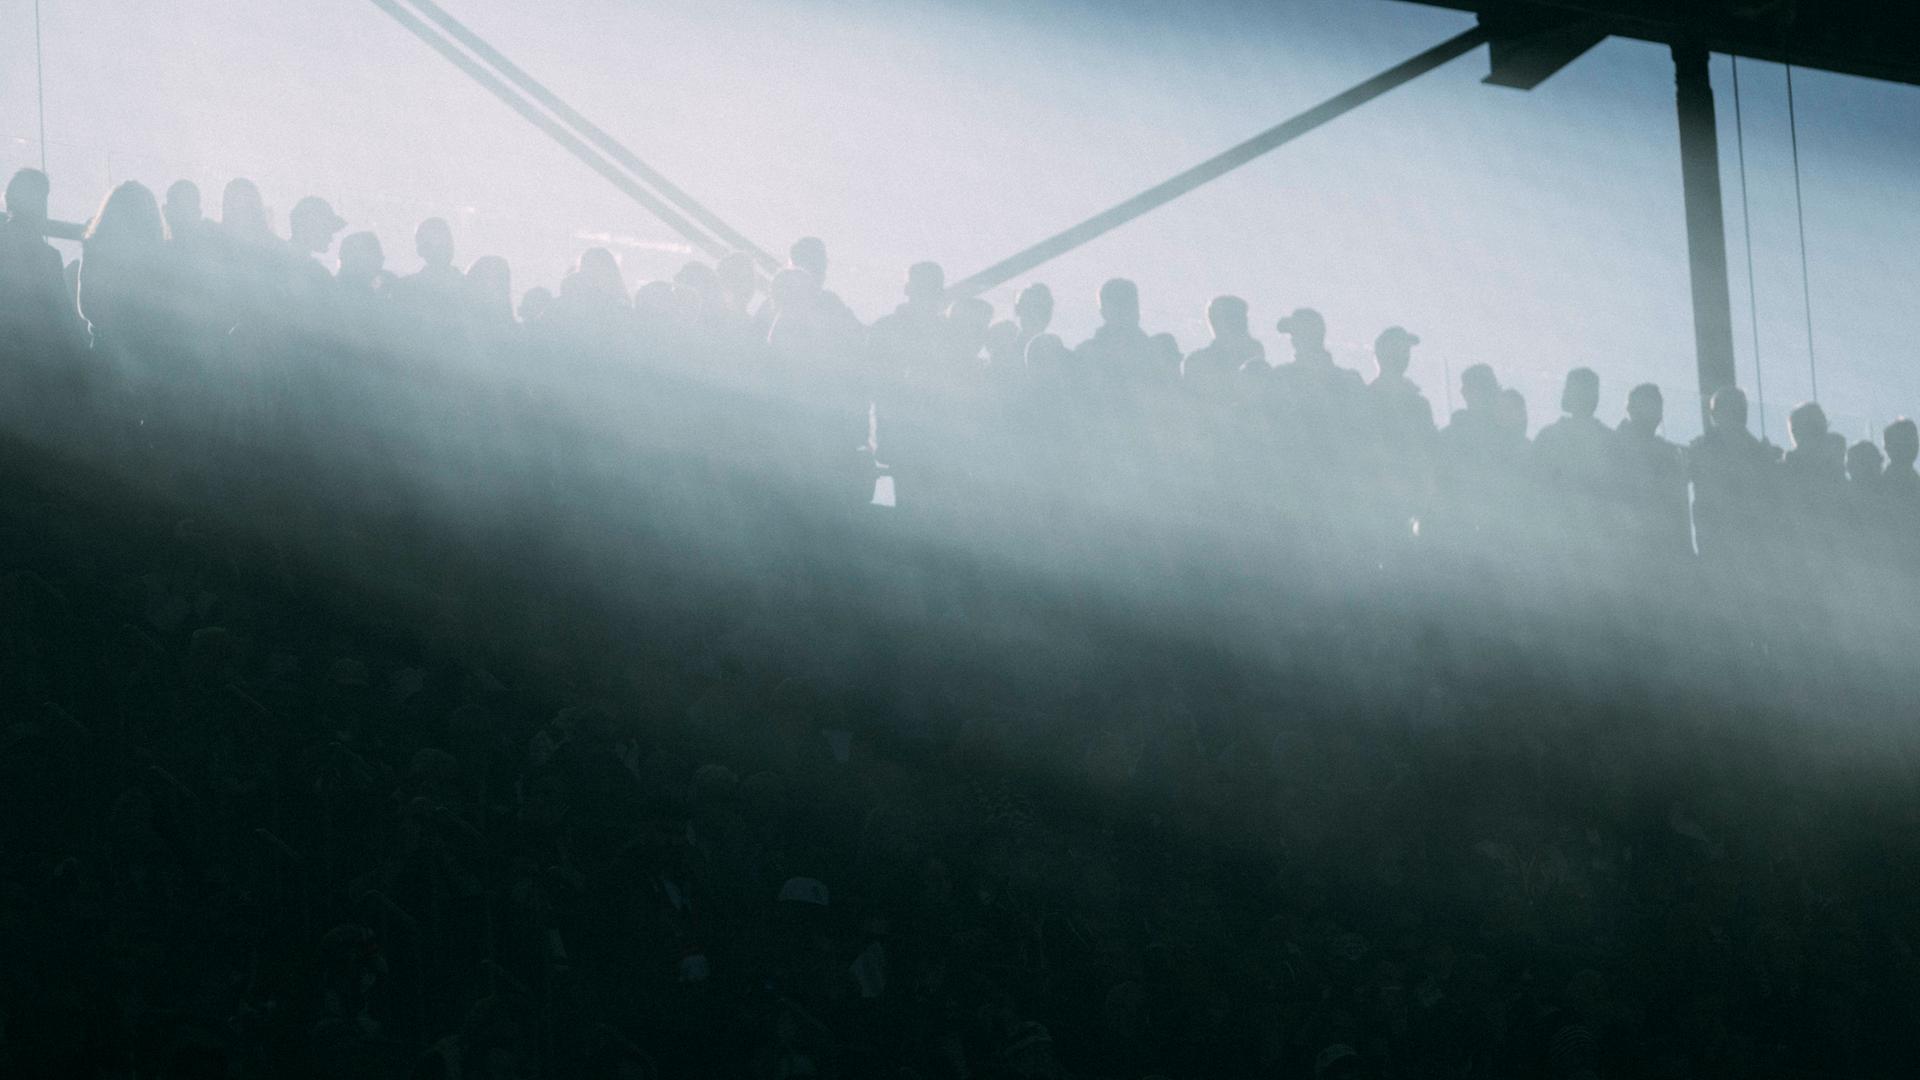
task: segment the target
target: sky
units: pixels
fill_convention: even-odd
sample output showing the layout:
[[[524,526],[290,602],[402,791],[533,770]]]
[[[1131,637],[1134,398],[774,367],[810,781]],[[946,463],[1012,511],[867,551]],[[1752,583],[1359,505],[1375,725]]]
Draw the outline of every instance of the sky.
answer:
[[[444,0],[442,5],[737,228],[777,253],[798,235],[824,236],[833,258],[830,284],[869,319],[892,307],[907,264],[933,258],[956,280],[1128,196],[1469,26],[1469,17],[1391,0],[1278,0],[1262,4],[1044,0],[714,0],[666,5],[619,0]],[[1526,394],[1535,426],[1553,418],[1564,371],[1585,364],[1603,374],[1603,418],[1618,417],[1630,384],[1655,380],[1667,391],[1670,436],[1697,431],[1692,325],[1670,58],[1663,47],[1612,39],[1529,93],[1485,86],[1481,49],[1033,273],[1059,298],[1056,326],[1070,342],[1093,328],[1097,285],[1116,274],[1139,282],[1146,323],[1193,349],[1205,343],[1204,305],[1219,292],[1244,296],[1272,356],[1286,352],[1272,322],[1298,305],[1322,310],[1339,360],[1365,370],[1373,336],[1396,323],[1422,336],[1413,374],[1444,411],[1446,378],[1481,360]],[[57,216],[85,218],[113,181],[195,179],[210,195],[234,175],[252,176],[281,211],[311,192],[384,239],[391,269],[412,269],[411,225],[432,213],[454,221],[462,260],[499,253],[513,262],[516,288],[554,284],[584,246],[613,246],[631,285],[670,274],[689,255],[674,235],[364,1],[41,0],[47,146]],[[1920,263],[1920,89],[1805,71],[1795,81],[1812,329],[1823,403],[1850,438],[1920,406],[1910,315]],[[1757,317],[1751,318],[1729,59],[1714,57],[1740,380],[1754,390],[1756,324],[1770,435],[1783,441],[1785,411],[1810,395],[1808,337],[1783,68],[1751,61],[1740,66]],[[0,167],[38,163],[34,38],[20,32],[0,38]],[[34,0],[0,0],[5,26],[31,26]],[[988,295],[1004,313],[1022,279]]]

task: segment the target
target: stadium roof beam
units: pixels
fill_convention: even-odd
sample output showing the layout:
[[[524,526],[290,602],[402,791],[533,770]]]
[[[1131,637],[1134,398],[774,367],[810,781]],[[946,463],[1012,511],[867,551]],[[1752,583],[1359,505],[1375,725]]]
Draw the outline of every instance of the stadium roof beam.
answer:
[[[999,286],[1256,159],[1479,46],[1489,38],[1487,29],[1477,26],[1452,37],[1292,117],[1287,120],[1132,197],[950,286],[950,298],[973,296]]]
[[[1715,52],[1908,84],[1920,84],[1920,5],[1887,3],[1883,0],[1830,0],[1817,4],[1783,0],[1721,0],[1678,3],[1667,0],[1415,0],[1428,5],[1475,12],[1481,25],[1493,32],[1489,83],[1530,89],[1607,36],[1619,36],[1669,45],[1675,65],[1676,101],[1702,419],[1711,394],[1736,382],[1715,106],[1707,60]]]
[[[449,35],[607,156],[653,187],[662,197],[717,238],[750,255],[766,271],[780,270],[782,263],[637,157],[631,150],[590,121],[432,0],[406,0]]]
[[[700,228],[629,174],[527,99],[396,0],[370,0],[377,7],[456,66],[461,71],[573,155],[709,256],[717,259],[731,253],[735,248]]]

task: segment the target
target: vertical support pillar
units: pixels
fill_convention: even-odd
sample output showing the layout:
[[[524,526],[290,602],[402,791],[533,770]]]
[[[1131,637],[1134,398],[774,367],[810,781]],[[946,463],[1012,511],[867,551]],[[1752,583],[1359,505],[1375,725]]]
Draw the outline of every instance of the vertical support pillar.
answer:
[[[1673,44],[1676,81],[1676,98],[1695,329],[1697,365],[1703,424],[1707,400],[1717,389],[1735,385],[1736,378],[1715,109],[1708,68],[1708,53],[1703,45]]]

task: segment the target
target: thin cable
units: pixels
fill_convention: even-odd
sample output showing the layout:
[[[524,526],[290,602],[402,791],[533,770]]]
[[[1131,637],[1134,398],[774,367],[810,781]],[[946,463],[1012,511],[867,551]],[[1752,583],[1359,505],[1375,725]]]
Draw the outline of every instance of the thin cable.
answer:
[[[36,0],[34,9],[37,97],[41,169],[43,173],[47,172],[47,152],[44,98],[44,67],[42,47],[40,0]]]
[[[1793,79],[1793,67],[1790,63],[1786,65],[1786,81],[1793,168],[1802,276],[1804,311],[1806,321],[1811,398],[1815,401],[1819,399],[1809,276],[1800,162],[1797,137],[1797,117],[1794,100]]]
[[[1742,206],[1743,229],[1749,289],[1749,299],[1754,358],[1756,402],[1758,408],[1761,438],[1766,439],[1766,416],[1757,313],[1757,287],[1755,281],[1753,247],[1751,232],[1747,166],[1744,151],[1744,137],[1737,55],[1731,55],[1733,96],[1735,111],[1737,148]]]

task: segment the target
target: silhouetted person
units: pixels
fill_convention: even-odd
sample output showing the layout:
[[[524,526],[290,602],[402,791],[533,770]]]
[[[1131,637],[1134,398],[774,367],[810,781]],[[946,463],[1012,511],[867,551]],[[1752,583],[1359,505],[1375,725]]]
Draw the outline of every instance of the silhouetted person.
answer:
[[[1441,435],[1444,452],[1454,464],[1479,465],[1496,459],[1506,448],[1499,417],[1500,386],[1492,368],[1485,364],[1473,364],[1461,373],[1460,390],[1463,407],[1455,411]]]
[[[161,209],[167,232],[166,246],[168,307],[172,324],[185,341],[197,348],[207,348],[230,328],[223,296],[223,245],[219,229],[203,216],[202,193],[195,183],[182,179],[169,186]]]
[[[191,181],[183,179],[170,184],[166,192],[162,208],[162,215],[166,225],[168,239],[176,243],[188,240],[211,225],[204,217],[202,197],[199,187]]]
[[[1348,407],[1364,385],[1359,373],[1338,366],[1325,344],[1326,328],[1324,318],[1314,309],[1300,308],[1276,322],[1276,330],[1289,338],[1293,357],[1290,362],[1276,366],[1275,372],[1287,392],[1321,402],[1332,408]]]
[[[1920,514],[1920,472],[1916,471],[1915,461],[1920,458],[1920,429],[1912,419],[1901,418],[1888,425],[1882,433],[1887,463],[1881,478],[1880,489],[1886,501],[1904,517],[1903,524],[1911,524],[1915,516]],[[1912,543],[1914,538],[1910,535],[1901,538],[1903,542]]]
[[[275,239],[272,234],[264,201],[258,188],[252,181],[244,178],[237,178],[230,181],[223,190],[220,228],[229,241],[248,247],[263,249],[273,246]]]
[[[1105,282],[1099,291],[1099,309],[1102,322],[1093,336],[1075,349],[1077,359],[1092,379],[1145,383],[1167,380],[1178,373],[1171,368],[1161,370],[1158,363],[1159,353],[1141,327],[1137,286],[1131,280],[1115,278]]]
[[[1692,554],[1685,466],[1678,446],[1659,435],[1664,417],[1664,399],[1658,385],[1646,383],[1635,386],[1628,396],[1627,415],[1614,434],[1610,448],[1614,470],[1615,504],[1620,508],[1622,537],[1629,551],[1661,553],[1672,556]]]
[[[1500,494],[1512,479],[1508,472],[1516,463],[1515,448],[1504,413],[1503,394],[1492,368],[1485,364],[1473,364],[1461,372],[1460,387],[1463,408],[1455,411],[1447,427],[1440,432],[1439,497],[1429,516],[1437,534],[1458,542],[1484,532],[1497,514]]]
[[[823,300],[818,278],[802,269],[790,267],[775,274],[769,285],[768,296],[772,317],[766,341],[776,357],[784,362],[816,370],[826,359],[835,342],[831,316]]]
[[[1206,314],[1212,337],[1210,343],[1188,355],[1180,366],[1183,382],[1196,392],[1211,395],[1229,393],[1245,367],[1266,365],[1264,346],[1250,334],[1247,302],[1237,296],[1218,296],[1209,303]]]
[[[314,195],[301,198],[289,213],[289,281],[290,299],[297,306],[317,314],[331,290],[330,276],[321,260],[333,247],[334,238],[345,228],[347,222],[335,213],[327,201]]]
[[[1612,433],[1596,417],[1600,394],[1599,376],[1590,369],[1582,367],[1571,370],[1565,379],[1561,401],[1562,416],[1542,429],[1534,439],[1534,457],[1542,476],[1557,491],[1555,497],[1566,497],[1559,485],[1572,484],[1589,491],[1601,481],[1605,472]]]
[[[155,283],[163,278],[164,224],[152,192],[138,182],[128,181],[117,186],[104,201],[89,228],[83,243],[79,289],[79,310],[88,323],[94,348],[122,351],[156,346],[161,326]]]
[[[443,218],[431,217],[422,221],[415,232],[415,250],[423,264],[421,269],[396,281],[393,289],[395,302],[416,317],[430,323],[430,330],[446,331],[456,323],[464,289],[464,277],[454,264],[455,247],[451,226]]]
[[[1792,445],[1781,463],[1787,479],[1788,490],[1803,502],[1801,510],[1815,510],[1806,500],[1826,500],[1836,493],[1844,482],[1846,466],[1846,445],[1843,437],[1831,431],[1824,410],[1816,403],[1809,402],[1796,407],[1789,415],[1789,429]]]
[[[1433,481],[1435,429],[1431,405],[1408,375],[1412,349],[1421,339],[1401,327],[1393,325],[1377,336],[1374,347],[1377,374],[1364,390],[1362,416],[1368,441],[1363,448],[1366,469],[1362,479],[1378,491],[1382,510],[1375,520],[1382,541],[1398,543],[1411,534],[1411,522],[1418,514]]]
[[[1435,429],[1431,406],[1418,386],[1407,375],[1411,362],[1411,349],[1420,343],[1420,338],[1397,325],[1383,331],[1376,339],[1374,349],[1377,371],[1375,379],[1367,387],[1367,397],[1374,422],[1387,432],[1400,437],[1424,438],[1433,434]]]
[[[277,320],[285,248],[271,232],[267,210],[258,187],[251,180],[236,177],[223,188],[220,227],[219,289],[224,297],[222,323],[247,325],[249,334],[257,333],[262,324]]]
[[[556,300],[551,290],[543,286],[535,286],[522,295],[518,309],[519,318],[523,325],[533,325],[544,322]]]
[[[1770,481],[1777,454],[1771,446],[1756,438],[1747,428],[1748,412],[1746,395],[1735,387],[1725,387],[1711,395],[1708,408],[1709,429],[1694,440],[1687,450],[1688,471],[1693,487],[1693,520],[1696,545],[1702,557],[1722,565],[1751,566],[1759,552],[1772,493]]]
[[[753,312],[755,300],[761,289],[761,279],[752,257],[746,253],[735,251],[721,258],[715,266],[715,271],[721,287],[721,300],[729,345],[740,346],[755,336]]]
[[[936,370],[947,349],[947,329],[944,317],[946,289],[943,269],[937,263],[921,262],[909,268],[905,284],[905,300],[891,313],[875,322],[868,333],[868,350],[873,371],[885,378],[912,378],[921,373]]]
[[[789,257],[790,265],[809,274],[820,289],[825,290],[827,286],[828,256],[824,242],[819,237],[807,236],[797,240],[790,246]]]
[[[1504,387],[1495,403],[1495,414],[1503,444],[1510,454],[1524,449],[1528,441],[1529,415],[1525,398],[1516,387]]]
[[[836,334],[858,333],[859,319],[827,285],[829,261],[825,243],[819,237],[807,236],[797,240],[790,246],[788,267],[806,272],[814,281],[818,291],[815,303],[820,317]],[[764,337],[774,316],[770,298],[754,312],[755,333]]]
[[[5,190],[6,220],[0,227],[0,350],[14,350],[37,363],[54,362],[54,354],[80,346],[85,334],[66,282],[61,255],[45,240],[50,186],[45,174],[36,169],[21,169],[12,176]]]
[[[498,347],[508,343],[515,327],[510,264],[500,256],[490,255],[479,258],[468,268],[465,278],[465,301],[469,336],[476,342]]]
[[[993,308],[990,302],[976,296],[954,301],[947,310],[947,346],[948,362],[958,369],[955,373],[963,376],[978,373],[981,369],[990,329],[992,325]]]
[[[364,231],[350,234],[341,241],[339,266],[336,272],[336,283],[342,291],[359,296],[371,296],[388,285],[388,277],[384,269],[384,251],[376,234]]]
[[[334,276],[332,308],[337,312],[341,323],[337,331],[353,348],[366,349],[385,346],[392,329],[389,299],[392,279],[385,271],[383,249],[377,236],[371,232],[363,231],[350,234],[342,239],[339,246],[339,266]]]
[[[1024,287],[1016,297],[1011,321],[995,324],[995,344],[990,350],[990,359],[994,366],[1004,370],[1023,369],[1027,350],[1032,341],[1050,327],[1054,311],[1054,299],[1048,286],[1037,283]]]
[[[1846,457],[1846,473],[1849,489],[1855,492],[1877,492],[1882,482],[1885,458],[1879,447],[1870,440],[1862,440],[1849,447]]]

